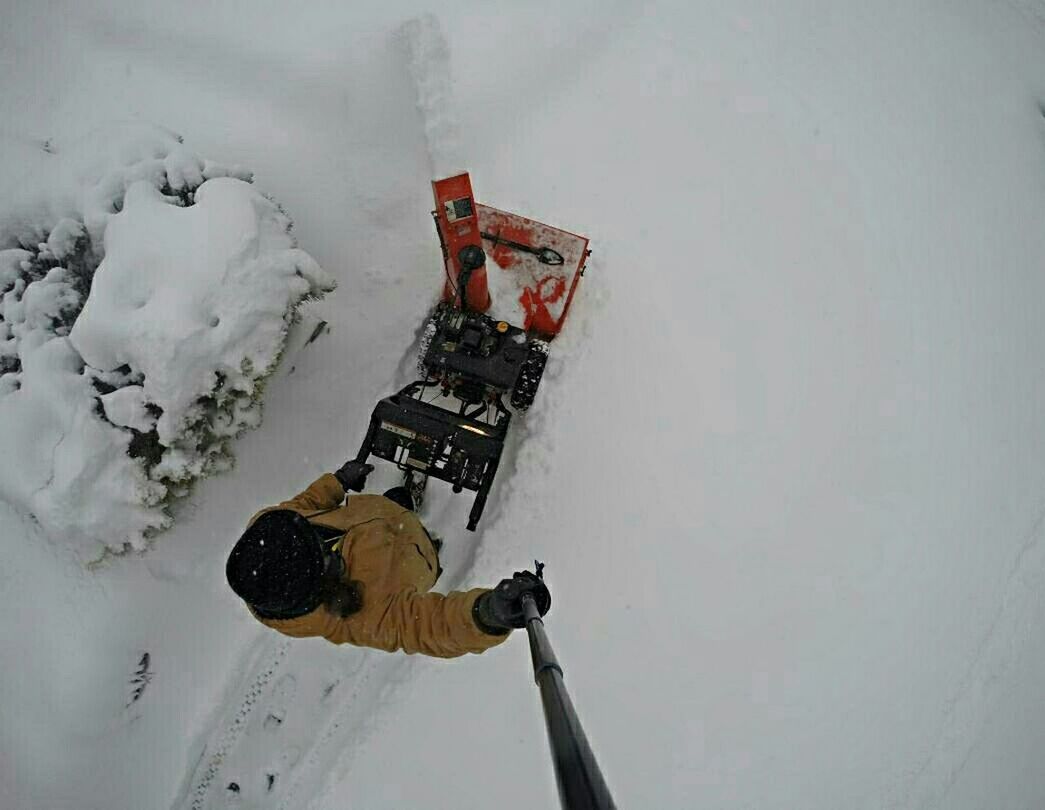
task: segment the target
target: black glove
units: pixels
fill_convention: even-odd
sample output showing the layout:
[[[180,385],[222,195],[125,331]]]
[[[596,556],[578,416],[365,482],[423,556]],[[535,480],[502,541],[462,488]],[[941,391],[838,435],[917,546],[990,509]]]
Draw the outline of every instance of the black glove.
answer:
[[[346,462],[340,469],[333,473],[346,491],[351,490],[357,492],[361,492],[365,485],[368,474],[373,471],[374,466],[370,464],[361,462],[354,459]]]
[[[502,635],[510,629],[525,627],[526,621],[521,598],[526,594],[532,595],[539,613],[542,617],[549,611],[551,600],[550,593],[543,580],[530,571],[515,572],[511,579],[503,579],[496,588],[480,596],[473,605],[473,619],[481,631],[493,635]]]

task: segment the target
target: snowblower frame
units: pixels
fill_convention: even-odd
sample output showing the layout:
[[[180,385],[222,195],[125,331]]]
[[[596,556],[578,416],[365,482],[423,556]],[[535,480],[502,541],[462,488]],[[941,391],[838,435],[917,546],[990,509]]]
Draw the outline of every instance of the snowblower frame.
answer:
[[[546,359],[547,344],[504,321],[496,321],[481,313],[463,311],[451,304],[440,303],[429,317],[422,336],[418,367],[424,378],[381,400],[373,412],[368,431],[357,458],[364,463],[370,454],[391,462],[409,474],[417,473],[449,482],[456,493],[468,488],[477,493],[468,521],[468,530],[474,530],[480,519],[499,464],[512,414],[501,400],[509,391],[511,406],[521,412],[533,402]],[[453,408],[435,402],[436,398],[452,404]]]
[[[498,399],[495,404],[496,418],[492,423],[478,418],[481,414],[474,411],[469,415],[464,404],[459,414],[419,398],[425,389],[439,384],[433,381],[417,381],[379,402],[373,412],[367,434],[357,458],[364,462],[369,454],[394,463],[402,470],[416,472],[448,482],[455,493],[468,489],[477,492],[466,527],[474,532],[482,513],[499,465],[511,416]],[[485,402],[476,409],[486,414],[491,409]]]

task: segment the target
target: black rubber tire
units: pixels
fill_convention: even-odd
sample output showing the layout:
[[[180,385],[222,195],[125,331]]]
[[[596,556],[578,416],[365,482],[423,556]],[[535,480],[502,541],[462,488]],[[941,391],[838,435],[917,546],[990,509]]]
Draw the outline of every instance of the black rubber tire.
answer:
[[[425,321],[421,333],[417,359],[417,371],[421,378],[427,377],[430,373],[424,361],[432,340],[438,332],[438,325],[447,306],[445,303],[439,303]]]
[[[513,389],[510,401],[512,406],[518,411],[526,411],[534,401],[547,360],[548,350],[547,342],[535,339],[530,342],[528,354],[522,365],[520,372]]]

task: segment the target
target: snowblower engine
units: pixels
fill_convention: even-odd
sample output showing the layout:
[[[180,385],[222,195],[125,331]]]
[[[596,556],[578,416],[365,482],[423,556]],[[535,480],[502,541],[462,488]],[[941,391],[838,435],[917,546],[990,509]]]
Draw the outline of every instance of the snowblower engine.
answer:
[[[466,404],[477,404],[486,400],[493,401],[498,395],[511,392],[511,405],[517,410],[525,410],[532,404],[546,361],[548,350],[547,342],[527,335],[522,329],[479,313],[466,312],[444,303],[439,305],[429,320],[422,338],[419,368],[421,374],[439,381],[443,388]]]
[[[587,239],[479,205],[474,200],[467,173],[433,183],[437,208],[433,213],[442,247],[446,277],[443,299],[429,316],[421,337],[418,361],[419,379],[377,403],[357,459],[363,462],[372,454],[402,468],[417,505],[429,477],[449,482],[455,493],[467,489],[477,492],[466,527],[474,531],[481,516],[500,461],[512,415],[501,399],[506,395],[516,413],[527,410],[534,400],[548,356],[548,342],[560,328],[587,255]],[[485,313],[491,306],[481,239],[493,243],[494,271],[511,269],[520,290],[518,302],[527,305],[521,328]],[[536,244],[536,237],[556,243]],[[484,227],[496,228],[496,235],[484,231]],[[542,268],[535,275],[531,264]]]

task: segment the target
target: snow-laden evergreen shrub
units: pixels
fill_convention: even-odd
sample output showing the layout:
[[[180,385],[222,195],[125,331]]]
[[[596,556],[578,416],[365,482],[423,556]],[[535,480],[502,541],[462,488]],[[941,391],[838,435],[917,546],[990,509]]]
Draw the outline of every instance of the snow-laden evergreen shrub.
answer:
[[[53,538],[71,545],[86,559],[97,558],[101,552],[143,547],[148,537],[171,524],[167,505],[203,476],[230,468],[232,438],[260,422],[261,392],[280,355],[298,305],[333,288],[333,283],[291,237],[291,221],[279,206],[250,186],[250,174],[202,160],[169,133],[156,128],[124,125],[64,147],[52,143],[36,173],[42,191],[0,209],[0,353],[0,497],[32,515]]]

